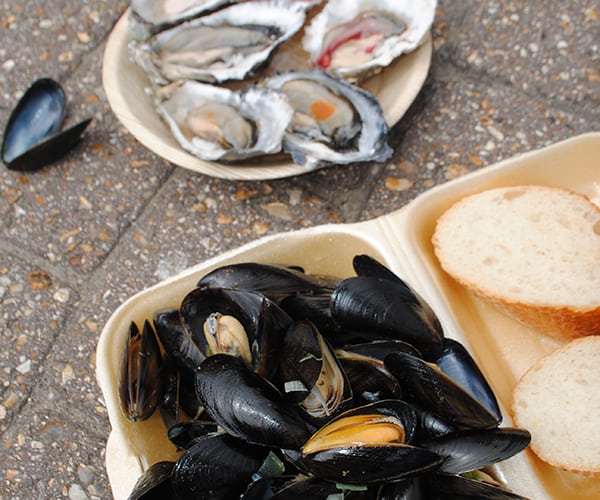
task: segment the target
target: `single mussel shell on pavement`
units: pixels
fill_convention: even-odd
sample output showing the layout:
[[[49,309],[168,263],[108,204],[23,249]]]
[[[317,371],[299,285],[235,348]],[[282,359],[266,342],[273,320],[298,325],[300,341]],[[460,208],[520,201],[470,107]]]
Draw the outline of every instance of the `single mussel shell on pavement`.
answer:
[[[350,484],[368,484],[400,480],[418,475],[438,468],[444,459],[433,452],[410,444],[416,429],[416,417],[412,409],[400,400],[386,400],[347,411],[316,431],[302,448],[302,461],[304,466],[317,477],[327,480]]]
[[[150,417],[160,402],[162,394],[162,382],[161,371],[162,359],[160,349],[153,328],[146,319],[141,333],[135,322],[131,323],[126,342],[124,346],[118,385],[122,411],[125,417],[131,421],[144,420]]]
[[[436,364],[444,373],[486,407],[488,411],[496,417],[500,423],[503,418],[495,395],[475,361],[465,347],[459,342],[450,338],[444,338],[442,341],[443,352],[435,361]]]
[[[42,78],[34,82],[21,98],[9,118],[4,134],[1,151],[2,160],[9,169],[25,171],[35,171],[63,157],[77,142],[79,138],[92,119],[87,119],[59,133],[65,117],[66,109],[66,99],[64,91],[59,83],[49,78]]]
[[[386,357],[384,362],[390,373],[395,376],[403,388],[405,399],[426,410],[434,412],[449,423],[463,429],[470,428],[477,428],[481,429],[497,427],[501,420],[484,405],[445,374],[438,368],[421,359],[405,353],[391,353]]]
[[[227,434],[215,434],[199,438],[182,454],[175,464],[172,474],[172,486],[178,499],[211,500],[227,500],[238,497],[242,494],[251,480],[252,476],[261,466],[269,452],[268,448],[251,445]]]
[[[183,325],[206,357],[216,353],[227,353],[240,357],[262,376],[270,379],[276,370],[285,331],[292,322],[291,318],[273,302],[260,293],[244,290],[217,288],[197,288],[188,294],[181,303],[180,310]]]
[[[299,449],[310,435],[310,430],[296,411],[274,386],[255,372],[242,359],[226,354],[216,354],[207,358],[199,367],[196,377],[196,390],[208,414],[231,435],[252,443],[281,448]]]
[[[160,500],[174,497],[174,493],[171,484],[171,475],[175,462],[169,461],[162,461],[154,464],[146,470],[137,480],[127,500],[138,500],[142,499],[147,500]]]
[[[526,497],[513,493],[499,486],[487,482],[458,475],[439,473],[428,475],[423,479],[422,484],[425,491],[425,498],[433,500],[473,500],[477,499],[494,500],[527,500]]]
[[[459,474],[483,468],[511,457],[525,449],[530,444],[531,436],[527,430],[513,428],[482,429],[460,431],[444,435],[426,443],[421,443],[420,445],[444,457],[445,461],[439,469],[443,472]]]
[[[308,321],[299,321],[292,324],[285,333],[279,371],[278,383],[283,393],[291,402],[298,404],[308,421],[321,425],[352,406],[352,392],[344,371],[332,349],[312,323]]]

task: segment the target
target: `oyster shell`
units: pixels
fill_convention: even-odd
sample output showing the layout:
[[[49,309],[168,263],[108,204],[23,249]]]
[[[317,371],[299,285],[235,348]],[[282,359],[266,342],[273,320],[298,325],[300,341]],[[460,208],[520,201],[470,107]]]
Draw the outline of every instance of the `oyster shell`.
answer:
[[[353,82],[359,81],[380,71],[398,57],[417,48],[421,44],[433,23],[437,1],[433,0],[414,1],[410,0],[330,0],[325,7],[306,28],[302,43],[304,48],[310,55],[310,60],[313,65]]]
[[[148,38],[151,34],[189,19],[215,10],[225,5],[233,3],[235,0],[131,0],[131,13],[129,19],[129,31],[134,39],[141,40]]]
[[[319,71],[296,72],[292,71],[273,76],[265,80],[264,85],[283,92],[294,110],[294,115],[283,139],[284,150],[292,155],[293,162],[308,168],[314,168],[322,164],[344,164],[367,161],[383,161],[389,158],[393,152],[386,142],[388,129],[378,102],[370,93],[329,74]]]
[[[223,9],[215,13],[188,21],[161,32],[144,42],[132,41],[129,47],[130,59],[143,69],[154,84],[161,85],[181,79],[190,79],[213,83],[244,79],[268,61],[274,50],[283,42],[300,30],[304,23],[306,2],[292,2],[281,0],[243,2]]]
[[[185,150],[204,160],[236,160],[266,154],[278,153],[281,149],[283,133],[294,112],[279,92],[269,89],[252,86],[240,91],[235,91],[189,80],[172,84],[157,90],[154,96],[158,113],[162,116],[176,139]]]

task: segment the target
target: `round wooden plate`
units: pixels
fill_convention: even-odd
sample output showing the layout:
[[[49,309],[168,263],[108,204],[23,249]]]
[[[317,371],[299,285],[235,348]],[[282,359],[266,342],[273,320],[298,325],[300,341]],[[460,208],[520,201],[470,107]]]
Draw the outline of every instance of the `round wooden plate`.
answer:
[[[231,165],[202,160],[185,151],[176,141],[167,127],[156,112],[152,100],[145,90],[150,84],[144,72],[130,61],[128,54],[129,35],[128,30],[129,8],[119,20],[108,39],[103,60],[103,85],[111,108],[121,122],[137,140],[154,153],[181,167],[214,177],[235,180],[260,180],[282,178],[301,174],[311,171],[301,166],[293,163],[287,155],[279,155]],[[381,73],[364,82],[363,87],[373,93],[381,104],[386,122],[392,126],[403,116],[419,92],[428,74],[432,52],[432,40],[430,34],[422,45],[412,53],[402,56]],[[266,71],[282,71],[290,69],[306,69],[308,59],[301,46],[302,31],[280,47]]]

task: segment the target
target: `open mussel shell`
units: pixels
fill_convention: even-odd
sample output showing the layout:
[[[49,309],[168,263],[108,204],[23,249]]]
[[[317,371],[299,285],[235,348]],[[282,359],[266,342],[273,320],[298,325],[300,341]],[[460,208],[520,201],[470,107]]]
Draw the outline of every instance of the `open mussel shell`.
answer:
[[[320,425],[330,420],[336,415],[352,407],[352,393],[348,379],[333,350],[320,333],[313,323],[306,321],[299,321],[292,324],[285,333],[279,371],[279,383],[285,396],[291,401],[298,404],[308,420],[316,424]]]
[[[253,443],[280,448],[298,449],[311,436],[308,427],[296,411],[273,385],[257,374],[242,359],[226,354],[217,354],[207,358],[200,366],[196,375],[196,389],[199,397],[203,402],[208,414],[231,435]]]
[[[445,374],[438,368],[417,357],[404,353],[390,353],[384,360],[385,365],[389,371],[399,382],[403,388],[405,399],[424,409],[435,413],[452,425],[462,428],[476,428],[483,429],[497,427],[501,420],[498,416],[490,412],[484,405]]]
[[[160,403],[162,395],[162,379],[161,372],[162,358],[159,346],[153,329],[149,322],[145,321],[143,328],[141,332],[135,323],[131,322],[127,340],[124,347],[118,384],[122,412],[129,421],[145,420],[151,416]]]
[[[207,356],[221,352],[239,356],[261,375],[270,379],[277,368],[280,350],[285,332],[292,322],[291,318],[273,302],[260,293],[244,290],[220,288],[197,288],[188,294],[181,303],[180,312],[183,325],[203,354]]]
[[[368,484],[399,480],[421,474],[438,468],[444,459],[437,454],[417,446],[410,445],[416,430],[417,420],[414,411],[404,402],[397,400],[386,400],[353,409],[345,412],[315,432],[302,448],[302,465],[317,477],[331,481],[350,484]]]
[[[172,486],[177,498],[182,500],[189,499],[200,500],[229,499],[239,497],[244,491],[251,480],[252,475],[260,468],[269,452],[268,448],[251,445],[227,434],[215,434],[199,438],[182,454],[175,464],[172,474]]]
[[[64,91],[59,83],[49,78],[43,78],[34,82],[21,98],[9,118],[4,134],[1,152],[2,160],[9,169],[25,171],[35,171],[61,158],[72,149],[92,119],[87,119],[59,133],[65,117],[66,109],[66,99]]]

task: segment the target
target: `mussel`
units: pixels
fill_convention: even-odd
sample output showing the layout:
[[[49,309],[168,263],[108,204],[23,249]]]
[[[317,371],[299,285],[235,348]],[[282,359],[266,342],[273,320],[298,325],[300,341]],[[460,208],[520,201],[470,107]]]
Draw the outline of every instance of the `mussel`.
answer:
[[[196,288],[183,299],[180,308],[180,312],[183,325],[203,354],[208,356],[217,353],[226,353],[241,357],[262,376],[269,378],[273,375],[277,367],[277,362],[285,331],[292,322],[291,318],[273,302],[260,293],[248,290],[221,288]]]
[[[292,401],[297,401],[306,418],[312,422],[321,425],[352,406],[352,391],[345,373],[333,350],[312,323],[308,321],[299,321],[293,323],[285,333],[279,371],[279,384],[284,394]]]
[[[411,443],[416,430],[416,417],[413,410],[405,403],[395,400],[386,400],[349,410],[316,431],[302,448],[302,463],[315,476],[326,480],[351,484],[369,484],[400,480],[437,469],[444,459],[436,453]]]
[[[203,402],[208,414],[231,435],[249,442],[272,447],[298,449],[310,435],[309,428],[292,406],[288,404],[278,390],[270,383],[255,372],[241,359],[228,354],[216,354],[207,358],[200,366],[196,375],[196,387],[199,397]]]
[[[35,171],[61,158],[72,149],[92,119],[87,119],[59,133],[66,115],[66,99],[64,91],[59,83],[49,78],[42,78],[34,82],[21,98],[9,118],[4,134],[1,151],[1,158],[9,169],[25,171]]]
[[[153,329],[149,322],[145,321],[141,332],[135,322],[131,323],[126,343],[124,347],[118,384],[122,410],[125,417],[130,421],[145,420],[151,416],[160,403],[162,391],[161,362],[162,358],[159,346]]]
[[[438,319],[429,306],[412,288],[389,270],[382,271],[380,264],[375,261],[372,265],[375,270],[371,273],[363,258],[359,268],[364,274],[344,280],[333,292],[330,305],[332,317],[343,327],[355,330],[361,330],[381,333],[393,339],[403,340],[415,346],[426,359],[436,358],[441,354],[443,333]]]

